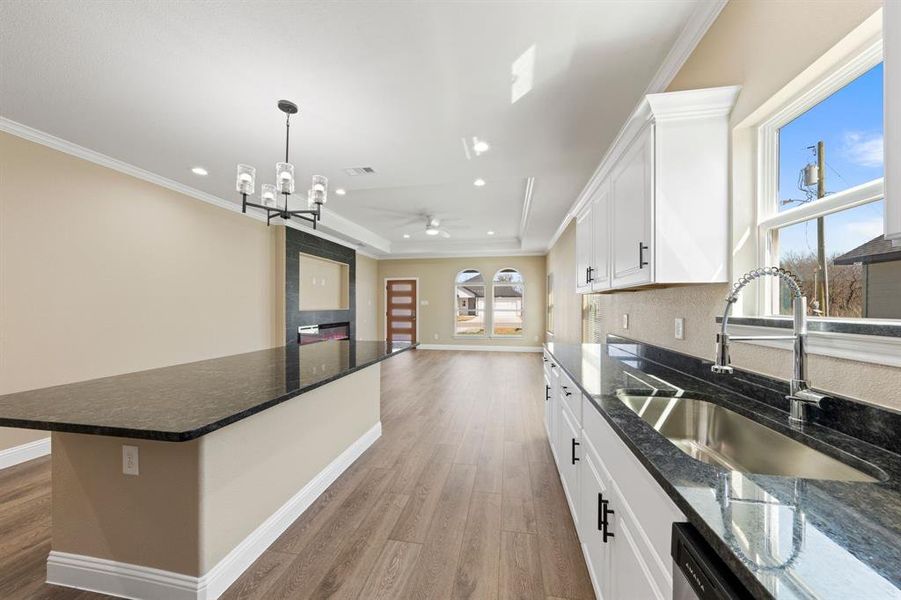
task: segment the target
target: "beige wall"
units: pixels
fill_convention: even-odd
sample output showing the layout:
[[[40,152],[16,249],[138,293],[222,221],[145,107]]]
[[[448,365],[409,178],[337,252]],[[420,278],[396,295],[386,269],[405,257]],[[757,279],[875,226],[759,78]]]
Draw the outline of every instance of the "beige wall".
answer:
[[[177,443],[61,433],[53,433],[53,496],[65,498],[65,502],[53,502],[53,550],[136,564],[196,576],[207,573],[239,543],[379,421],[380,368],[377,364],[193,441]],[[140,475],[128,477],[121,472],[121,444],[136,445],[139,449]]]
[[[381,289],[378,272],[378,261],[358,253],[356,257],[355,285],[356,301],[356,340],[377,340],[385,338],[378,328],[378,294]]]
[[[343,263],[301,253],[299,263],[299,310],[332,310],[349,308],[349,265]]]
[[[731,0],[672,83],[670,91],[736,84],[742,85],[742,91],[731,117],[732,125],[736,125],[782,88],[881,6],[878,0],[818,2]],[[623,335],[697,356],[712,358],[717,315],[721,314],[728,284],[691,286],[603,295],[598,299],[607,332]],[[816,387],[876,404],[901,408],[901,398],[884,390],[901,388],[901,369],[813,355],[810,361],[810,378]],[[790,377],[790,352],[745,344],[734,344],[732,354],[733,362],[739,367],[784,378]],[[754,160],[744,150],[733,147],[732,197],[736,203],[732,208],[733,219],[752,211],[753,191],[743,161]],[[574,244],[562,237],[551,251],[551,257],[565,251],[573,265],[575,260]],[[675,317],[685,318],[685,340],[675,340],[673,333]],[[571,313],[562,312],[558,315],[569,322],[560,325],[571,335],[576,329],[572,321],[580,318]],[[621,329],[622,313],[630,314],[630,330]],[[736,131],[732,144],[743,143],[747,131]]]
[[[578,343],[582,341],[581,314],[582,305],[580,296],[574,293],[577,284],[575,258],[575,222],[571,221],[563,233],[547,255],[546,267],[548,275],[553,275],[554,297],[554,326],[552,334],[547,340],[551,341]]]
[[[512,257],[416,259],[379,261],[378,326],[378,337],[384,338],[384,294],[380,291],[386,277],[402,277],[419,278],[419,301],[418,314],[420,335],[422,344],[466,344],[512,346],[538,346],[545,340],[545,256],[527,257]],[[519,338],[455,338],[453,334],[454,326],[454,283],[456,274],[466,268],[479,269],[488,282],[500,268],[514,268],[521,272],[525,281],[525,294],[524,303],[525,319],[523,336]],[[423,306],[421,301],[427,301],[429,305]]]
[[[272,347],[281,343],[276,228],[57,151],[0,132],[0,394]],[[16,433],[0,430],[0,449],[45,436],[46,432]]]

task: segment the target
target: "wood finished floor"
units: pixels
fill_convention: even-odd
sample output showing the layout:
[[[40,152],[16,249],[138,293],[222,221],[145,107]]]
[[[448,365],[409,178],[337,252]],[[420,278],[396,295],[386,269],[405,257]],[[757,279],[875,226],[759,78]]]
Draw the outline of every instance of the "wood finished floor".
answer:
[[[223,600],[332,598],[391,599],[447,598],[556,599],[580,600],[594,598],[575,531],[549,449],[543,425],[543,387],[539,354],[413,351],[382,362],[382,437],[354,464],[222,595]],[[50,548],[50,462],[46,457],[0,472],[0,595],[1,599],[96,600],[107,596],[46,585],[45,559]]]

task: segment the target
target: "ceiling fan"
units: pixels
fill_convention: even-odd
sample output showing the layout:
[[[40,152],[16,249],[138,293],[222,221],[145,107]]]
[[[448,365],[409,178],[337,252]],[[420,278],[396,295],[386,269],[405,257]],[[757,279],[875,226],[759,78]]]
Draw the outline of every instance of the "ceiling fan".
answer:
[[[429,236],[439,236],[446,239],[451,237],[451,234],[445,229],[441,228],[441,222],[437,217],[431,216],[426,216],[426,224],[425,233]]]
[[[427,237],[440,237],[446,239],[451,237],[451,234],[447,227],[441,227],[445,223],[459,221],[462,219],[441,219],[431,214],[426,213],[412,214],[408,212],[389,210],[384,209],[381,211],[402,216],[409,217],[398,224],[398,228],[405,228],[421,223],[425,220],[425,229],[403,234],[405,238],[413,235],[418,237],[424,231]]]

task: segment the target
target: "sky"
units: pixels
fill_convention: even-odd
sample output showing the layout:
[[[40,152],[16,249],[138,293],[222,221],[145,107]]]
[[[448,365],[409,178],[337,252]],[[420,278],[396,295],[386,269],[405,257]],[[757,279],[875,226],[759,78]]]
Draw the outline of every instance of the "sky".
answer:
[[[798,174],[805,165],[816,160],[809,147],[821,140],[825,142],[827,194],[841,191],[883,176],[883,68],[881,63],[780,129],[779,199],[802,199],[806,197],[798,188]],[[883,205],[881,201],[825,217],[827,255],[846,252],[882,233]],[[816,219],[780,230],[780,251],[817,252]],[[780,211],[799,205],[792,203],[778,207]]]

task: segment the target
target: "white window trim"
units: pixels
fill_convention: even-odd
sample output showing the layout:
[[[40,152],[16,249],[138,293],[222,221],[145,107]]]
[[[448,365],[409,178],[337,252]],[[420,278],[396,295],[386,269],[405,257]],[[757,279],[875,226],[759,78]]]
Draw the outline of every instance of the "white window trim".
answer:
[[[772,236],[776,229],[878,200],[884,196],[884,180],[880,178],[831,195],[826,198],[778,212],[779,194],[779,129],[844,87],[883,61],[883,42],[880,36],[859,51],[836,59],[824,77],[785,103],[758,126],[757,137],[757,266],[769,266],[777,263],[773,253]],[[774,308],[778,301],[778,284],[768,278],[758,285],[757,314],[765,317],[778,316]]]

